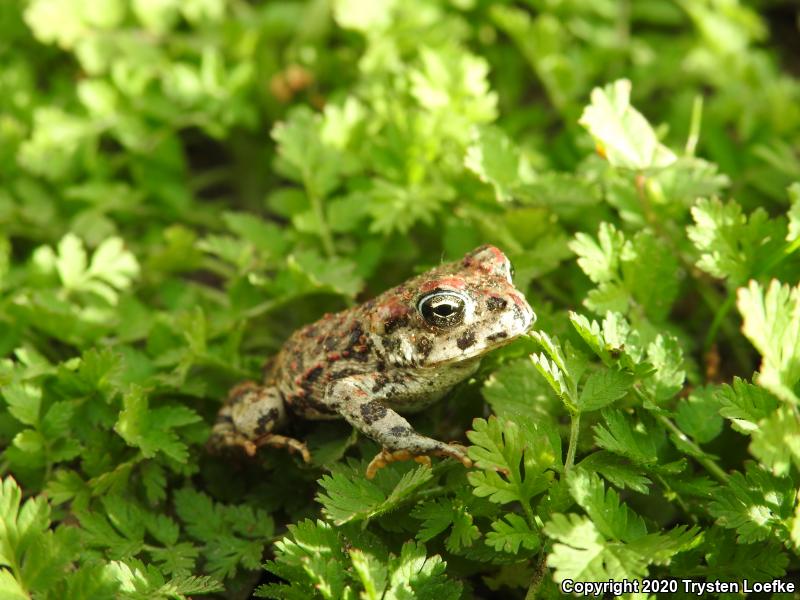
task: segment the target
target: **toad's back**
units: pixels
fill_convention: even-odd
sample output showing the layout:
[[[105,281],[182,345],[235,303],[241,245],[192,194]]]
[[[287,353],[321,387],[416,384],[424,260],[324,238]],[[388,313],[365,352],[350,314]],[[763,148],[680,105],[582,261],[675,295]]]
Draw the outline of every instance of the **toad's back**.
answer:
[[[333,314],[327,314],[319,320],[294,332],[286,342],[277,356],[266,365],[264,374],[265,384],[275,386],[281,393],[291,411],[306,418],[319,419],[338,417],[337,412],[323,402],[324,390],[331,381],[352,375],[381,370],[385,367],[375,353],[369,336],[365,330],[363,315],[368,312],[374,302],[370,301],[363,305]]]

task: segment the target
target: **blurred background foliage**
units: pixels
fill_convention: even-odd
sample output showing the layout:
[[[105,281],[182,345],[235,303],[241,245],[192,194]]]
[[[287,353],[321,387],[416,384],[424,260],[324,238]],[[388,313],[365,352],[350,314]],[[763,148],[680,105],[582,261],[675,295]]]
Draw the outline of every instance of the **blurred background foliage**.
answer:
[[[698,197],[734,198],[747,213],[760,207],[773,217],[789,210],[788,185],[800,179],[800,46],[796,3],[786,0],[529,0],[518,2],[479,0],[11,0],[0,4],[0,354],[7,357],[0,370],[8,411],[0,412],[0,441],[7,445],[1,464],[30,494],[46,490],[55,505],[53,520],[78,518],[103,556],[120,560],[115,581],[134,581],[134,556],[164,562],[164,547],[183,557],[180,565],[162,562],[160,573],[190,573],[200,552],[219,578],[256,567],[272,529],[271,512],[282,510],[284,522],[315,514],[313,473],[285,467],[285,485],[305,485],[306,497],[283,497],[260,476],[264,467],[245,467],[232,483],[224,463],[206,458],[202,446],[210,423],[230,384],[250,376],[298,325],[370,297],[415,273],[487,242],[506,250],[543,327],[560,332],[568,325],[563,309],[622,312],[648,343],[662,330],[675,334],[682,344],[690,381],[700,382],[703,353],[718,341],[724,373],[749,377],[759,360],[740,334],[737,317],[717,311],[748,278],[770,275],[797,282],[796,262],[757,256],[736,271],[699,264],[723,283],[696,272],[704,243],[684,234]],[[621,77],[632,81],[632,102],[653,124],[660,141],[679,155],[672,167],[648,171],[645,180],[615,166],[578,121],[593,89]],[[191,543],[149,524],[131,539],[159,539],[125,548],[113,545],[90,510],[109,491],[124,492],[157,515],[176,501],[171,490],[191,483],[224,501],[242,503],[240,512],[215,513],[219,530],[190,530]],[[592,286],[573,258],[586,253],[576,232],[595,235],[602,221],[614,223],[629,244],[618,281]],[[189,522],[200,518],[187,507],[201,504],[213,513],[210,498],[185,491],[175,511]],[[255,506],[266,511],[258,535],[236,528]],[[221,531],[240,549],[223,559],[212,548]],[[144,510],[106,500],[105,510],[121,516]],[[155,598],[159,574],[149,573],[146,588]],[[716,318],[723,337],[707,337],[708,324]],[[292,462],[277,453],[264,460],[273,467]]]

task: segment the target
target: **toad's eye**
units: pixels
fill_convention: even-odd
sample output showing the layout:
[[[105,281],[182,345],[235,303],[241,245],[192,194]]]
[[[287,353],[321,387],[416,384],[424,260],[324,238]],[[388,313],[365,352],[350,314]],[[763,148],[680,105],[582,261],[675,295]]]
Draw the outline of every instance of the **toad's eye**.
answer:
[[[513,279],[515,275],[515,269],[513,264],[510,260],[508,263],[509,279]]]
[[[461,323],[464,318],[466,299],[463,295],[449,291],[439,291],[427,295],[420,299],[418,306],[418,310],[426,322],[431,325],[442,328],[447,328],[455,326]]]

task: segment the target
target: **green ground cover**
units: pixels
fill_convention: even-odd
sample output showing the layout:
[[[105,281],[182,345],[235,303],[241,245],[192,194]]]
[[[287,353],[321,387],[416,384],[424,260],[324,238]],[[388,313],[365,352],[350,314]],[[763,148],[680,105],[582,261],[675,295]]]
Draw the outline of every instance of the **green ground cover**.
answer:
[[[7,0],[0,7],[0,599],[243,598],[412,598],[559,597],[558,582],[676,577],[765,580],[798,576],[800,451],[800,55],[797,7],[789,0],[524,0],[272,0]],[[429,435],[468,442],[475,469],[438,459],[432,469],[410,463],[390,465],[369,482],[362,473],[377,447],[339,422],[301,425],[316,461],[310,466],[282,451],[265,449],[253,460],[211,456],[203,446],[228,387],[253,376],[295,328],[353,304],[485,242],[502,247],[516,266],[515,282],[539,315],[534,332],[486,358],[479,373],[413,423]]]

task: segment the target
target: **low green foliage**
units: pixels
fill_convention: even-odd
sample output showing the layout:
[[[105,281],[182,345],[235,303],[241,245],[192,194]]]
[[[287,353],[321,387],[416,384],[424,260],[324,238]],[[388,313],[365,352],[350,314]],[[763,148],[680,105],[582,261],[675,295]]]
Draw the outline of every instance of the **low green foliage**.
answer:
[[[307,598],[434,598],[556,596],[559,582],[650,577],[763,580],[797,574],[800,555],[800,153],[800,91],[790,2],[779,0],[496,2],[485,0],[158,0],[22,0],[0,3],[0,530],[0,597],[12,599]],[[311,466],[281,450],[262,448],[257,457],[209,455],[204,445],[220,403],[233,383],[258,377],[262,364],[296,328],[365,299],[484,242],[502,247],[516,266],[515,282],[537,312],[536,330],[484,359],[480,372],[412,422],[421,432],[467,444],[474,468],[434,458],[433,467],[395,462],[367,481],[363,471],[378,448],[339,422],[295,423],[315,458]]]

